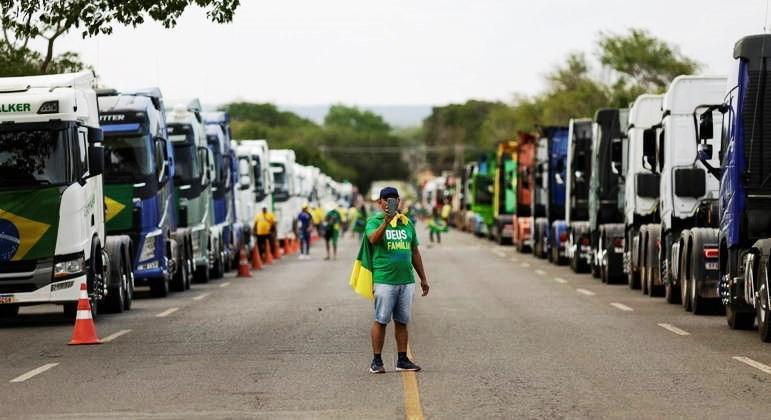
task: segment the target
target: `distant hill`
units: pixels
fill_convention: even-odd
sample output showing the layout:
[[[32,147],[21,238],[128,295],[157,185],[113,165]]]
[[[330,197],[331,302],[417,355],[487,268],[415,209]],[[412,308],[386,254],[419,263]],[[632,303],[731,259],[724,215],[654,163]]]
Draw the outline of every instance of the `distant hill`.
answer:
[[[391,125],[397,128],[411,127],[421,125],[424,118],[430,115],[432,107],[431,105],[356,105],[360,108],[368,110],[380,115]],[[292,112],[304,117],[312,120],[318,123],[322,123],[328,111],[330,105],[279,105],[280,109]]]

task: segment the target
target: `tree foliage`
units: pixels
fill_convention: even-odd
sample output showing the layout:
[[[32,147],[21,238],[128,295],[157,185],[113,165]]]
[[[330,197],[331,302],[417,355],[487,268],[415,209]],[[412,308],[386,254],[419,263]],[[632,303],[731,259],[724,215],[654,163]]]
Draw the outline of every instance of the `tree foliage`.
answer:
[[[349,180],[363,191],[368,189],[372,181],[391,178],[405,179],[410,175],[401,149],[405,142],[392,133],[392,129],[380,116],[369,111],[342,105],[332,105],[322,126],[293,113],[279,110],[274,104],[238,102],[226,105],[222,109],[231,114],[234,139],[267,139],[272,149],[290,148],[295,150],[299,164],[316,166],[337,180]]]
[[[194,5],[207,9],[207,18],[219,24],[232,21],[235,9],[239,6],[240,0],[159,0],[153,1],[139,0],[0,0],[0,25],[2,25],[4,38],[9,48],[15,51],[27,51],[30,39],[43,38],[47,43],[46,52],[40,64],[40,72],[46,73],[54,59],[53,47],[56,39],[73,29],[78,29],[84,38],[101,34],[110,34],[116,24],[121,25],[136,26],[145,22],[148,18],[161,23],[167,28],[175,26],[179,18],[188,7]]]

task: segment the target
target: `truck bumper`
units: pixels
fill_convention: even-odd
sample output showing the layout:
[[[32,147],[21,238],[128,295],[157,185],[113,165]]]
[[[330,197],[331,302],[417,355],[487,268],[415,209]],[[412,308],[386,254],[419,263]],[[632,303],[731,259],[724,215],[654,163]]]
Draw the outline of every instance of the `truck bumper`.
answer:
[[[86,284],[88,278],[84,275],[70,279],[52,283],[30,292],[0,294],[0,301],[7,304],[13,304],[26,305],[52,303],[69,303],[77,301],[80,295],[80,290],[81,284]]]

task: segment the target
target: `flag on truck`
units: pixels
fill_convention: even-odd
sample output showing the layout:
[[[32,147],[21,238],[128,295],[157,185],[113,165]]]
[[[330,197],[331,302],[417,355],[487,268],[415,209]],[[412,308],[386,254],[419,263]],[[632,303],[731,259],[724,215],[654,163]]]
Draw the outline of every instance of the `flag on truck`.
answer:
[[[0,262],[49,258],[54,255],[57,237],[61,196],[58,186],[40,189],[8,191],[0,192]]]

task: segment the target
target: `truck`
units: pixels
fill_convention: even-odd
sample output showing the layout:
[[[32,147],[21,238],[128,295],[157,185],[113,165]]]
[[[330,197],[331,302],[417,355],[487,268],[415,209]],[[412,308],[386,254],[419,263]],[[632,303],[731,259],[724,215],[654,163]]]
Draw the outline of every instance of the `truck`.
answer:
[[[471,176],[471,191],[470,206],[472,215],[470,216],[472,232],[477,236],[482,237],[488,236],[493,222],[493,217],[494,155],[482,155],[478,161],[474,172]]]
[[[122,93],[112,89],[97,90],[100,123],[104,133],[105,169],[103,176],[106,209],[106,229],[108,235],[128,235],[132,242],[130,269],[133,281],[126,298],[130,301],[134,285],[148,285],[153,296],[166,297],[170,290],[182,291],[189,289],[192,275],[191,244],[190,229],[178,226],[173,199],[175,166],[172,147],[168,139],[165,111],[161,92],[157,87],[143,90]]]
[[[0,217],[0,316],[11,317],[18,315],[20,306],[40,304],[61,304],[67,316],[75,318],[81,286],[86,285],[93,316],[101,309],[118,312],[130,308],[131,274],[131,239],[124,235],[107,236],[103,177],[104,163],[103,133],[100,127],[93,72],[81,72],[54,75],[0,78]]]
[[[588,203],[591,168],[592,120],[587,118],[573,119],[569,121],[568,136],[566,177],[565,222],[567,226],[567,244],[565,250],[566,257],[572,270],[577,273],[588,272],[591,261],[591,239],[589,231],[589,224]]]
[[[591,269],[593,276],[601,278],[605,284],[623,280],[624,226],[624,195],[623,153],[626,141],[626,127],[628,123],[628,109],[605,108],[597,111],[594,118],[592,139],[592,159],[591,163],[592,175],[590,182],[589,207],[589,217],[592,252]]]
[[[641,279],[643,256],[640,233],[643,226],[660,222],[658,208],[660,184],[660,174],[647,163],[643,164],[643,137],[646,132],[654,134],[661,120],[663,95],[644,94],[637,97],[630,109],[627,132],[628,144],[628,151],[623,171],[628,179],[625,183],[624,221],[625,227],[624,256],[624,269],[627,275],[627,283],[632,290],[641,288]]]
[[[493,240],[502,245],[511,241],[513,236],[513,217],[517,210],[517,140],[507,140],[499,143],[497,147],[494,174],[493,197],[493,223],[491,234]]]
[[[532,248],[532,227],[533,223],[532,210],[533,186],[530,175],[533,170],[535,162],[536,144],[536,137],[528,133],[521,132],[518,134],[517,155],[516,192],[516,200],[517,204],[512,223],[513,224],[512,241],[518,252],[522,253],[529,252]]]
[[[294,238],[293,229],[294,221],[300,210],[300,204],[297,196],[298,192],[295,171],[296,159],[294,151],[289,149],[279,149],[270,151],[270,166],[273,177],[274,185],[273,201],[277,225],[276,232],[276,239],[282,247],[286,241]]]
[[[685,308],[699,314],[718,304],[717,285],[718,279],[717,242],[719,181],[698,158],[696,139],[696,113],[722,102],[726,81],[726,77],[702,76],[678,76],[671,83],[662,101],[662,118],[658,127],[649,129],[643,133],[643,162],[647,168],[660,174],[659,222],[641,227],[642,268],[641,289],[650,296],[665,296],[669,303],[683,303]],[[716,155],[706,163],[711,166],[720,165]]]
[[[213,227],[214,221],[211,181],[214,175],[214,159],[207,143],[206,131],[199,101],[195,99],[183,104],[175,105],[167,115],[167,129],[173,149],[173,158],[175,162],[174,185],[174,202],[179,226],[190,229],[192,259],[193,263],[193,280],[204,284],[210,280],[214,261],[217,257],[215,250],[219,249],[219,244],[215,242],[219,232]]]
[[[771,167],[771,132],[767,130],[771,100],[767,81],[769,77],[768,58],[771,53],[771,34],[744,36],[735,45],[733,53],[734,63],[728,77],[727,90],[723,103],[716,107],[707,107],[699,114],[699,158],[708,170],[720,175],[719,205],[718,262],[719,276],[718,291],[725,309],[727,323],[731,329],[751,329],[757,319],[759,335],[763,342],[771,342],[771,306],[769,296],[769,255],[771,251]],[[714,149],[717,145],[713,139],[713,108],[722,113],[720,168],[709,168]]]
[[[536,256],[547,259],[551,262],[558,264],[564,263],[566,255],[567,235],[567,226],[564,219],[565,215],[565,188],[568,135],[568,127],[555,126],[542,128],[537,156],[536,182],[540,190],[540,205],[544,207],[541,214],[535,216],[533,233],[534,249],[538,249]]]
[[[225,118],[219,118],[211,116],[219,113],[204,113],[204,118],[207,144],[213,158],[214,164],[211,181],[212,215],[212,238],[215,245],[213,250],[214,260],[212,266],[212,278],[221,278],[225,272],[230,271],[237,263],[235,259],[242,244],[239,240],[243,235],[234,235],[234,230],[241,230],[240,224],[236,227],[234,192],[234,153],[230,146],[230,141],[227,132],[229,128]]]
[[[273,212],[274,177],[271,171],[270,159],[271,153],[267,140],[261,139],[257,140],[241,140],[238,144],[251,148],[251,162],[255,180],[255,189],[256,211],[260,211],[264,207]]]

